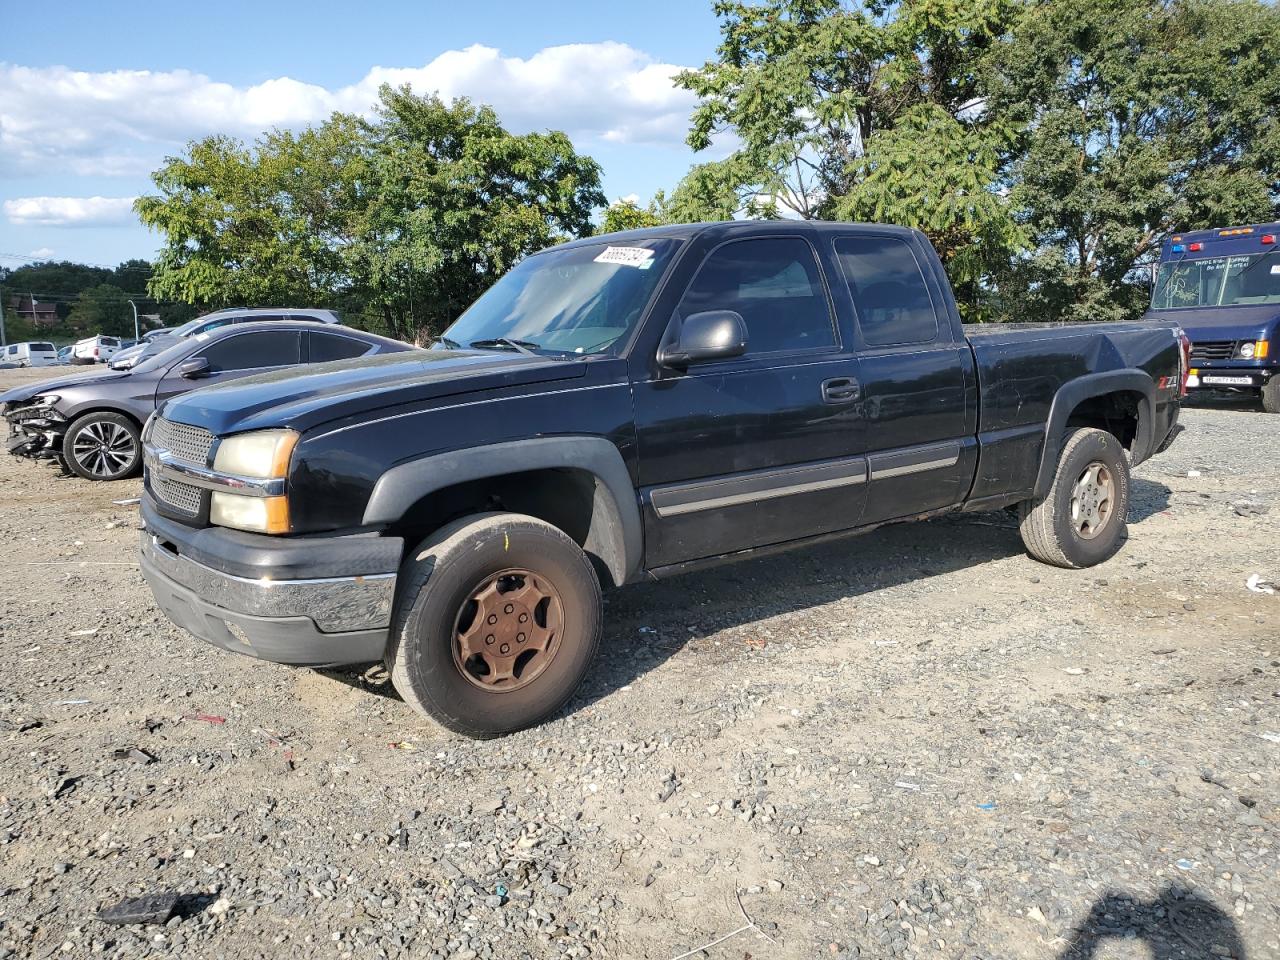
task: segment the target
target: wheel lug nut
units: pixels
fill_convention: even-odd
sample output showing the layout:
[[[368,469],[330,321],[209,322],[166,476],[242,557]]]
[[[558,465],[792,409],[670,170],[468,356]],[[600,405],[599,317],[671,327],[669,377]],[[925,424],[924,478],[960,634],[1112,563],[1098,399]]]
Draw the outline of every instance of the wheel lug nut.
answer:
[[[494,635],[488,635],[485,640],[486,644],[492,644],[496,641]]]
[[[509,653],[510,649],[510,645],[505,643],[500,646],[500,652],[505,655],[505,654]]]
[[[524,623],[528,621],[528,614],[521,613],[518,619],[520,623]]]
[[[511,614],[514,610],[514,606],[511,604],[506,604],[503,611],[507,614]]]
[[[494,614],[490,614],[487,619],[487,623],[491,624],[496,624],[497,620],[497,616]]]
[[[517,642],[522,643],[526,641],[526,634],[520,632],[517,636]]]

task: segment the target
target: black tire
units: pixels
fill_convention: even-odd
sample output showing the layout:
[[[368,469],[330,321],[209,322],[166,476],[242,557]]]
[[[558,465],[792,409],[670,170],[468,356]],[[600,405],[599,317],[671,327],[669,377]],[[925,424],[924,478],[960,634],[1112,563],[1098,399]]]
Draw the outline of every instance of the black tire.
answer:
[[[1066,568],[1080,568],[1094,566],[1114,556],[1126,537],[1126,520],[1130,489],[1130,474],[1127,456],[1119,440],[1107,431],[1086,427],[1070,433],[1063,444],[1052,484],[1044,499],[1023,501],[1019,506],[1019,523],[1021,536],[1029,554],[1043,563]],[[1104,499],[1101,492],[1105,489],[1110,495]]]
[[[1261,389],[1261,404],[1264,412],[1272,414],[1280,414],[1280,373],[1271,377]]]
[[[130,418],[122,414],[110,412],[93,412],[85,415],[74,421],[64,436],[62,448],[63,458],[71,471],[84,479],[95,481],[115,481],[136,475],[141,468],[142,454],[139,428]]]
[[[600,585],[591,563],[577,544],[560,529],[532,517],[509,512],[468,516],[442,528],[413,550],[401,568],[391,634],[385,661],[395,687],[407,704],[453,731],[477,738],[495,737],[533,726],[560,710],[577,689],[596,655],[601,631],[602,609]],[[499,596],[505,571],[530,572],[531,578],[505,578],[522,586],[536,579],[541,591],[554,593],[559,629],[543,629],[545,636],[555,636],[552,655],[523,677],[510,677],[513,689],[491,687],[497,674],[481,656],[464,659],[458,635],[469,610],[477,610],[477,595]]]

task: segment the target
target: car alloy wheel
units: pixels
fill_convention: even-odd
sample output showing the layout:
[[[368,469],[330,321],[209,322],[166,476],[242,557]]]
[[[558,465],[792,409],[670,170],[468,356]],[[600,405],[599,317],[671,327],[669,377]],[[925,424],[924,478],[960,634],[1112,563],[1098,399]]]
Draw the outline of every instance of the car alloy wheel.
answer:
[[[121,425],[108,421],[98,421],[87,424],[77,435],[72,446],[72,456],[85,472],[99,478],[115,477],[124,467],[135,459],[137,454],[134,438]]]

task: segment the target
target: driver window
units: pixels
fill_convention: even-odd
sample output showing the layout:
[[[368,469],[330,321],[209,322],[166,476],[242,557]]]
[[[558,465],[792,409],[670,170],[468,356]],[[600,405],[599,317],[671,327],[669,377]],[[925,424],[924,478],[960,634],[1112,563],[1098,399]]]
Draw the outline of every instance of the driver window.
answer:
[[[257,331],[223,338],[193,356],[208,359],[211,373],[217,373],[295,365],[299,362],[299,335],[297,331]]]
[[[748,355],[754,355],[833,347],[836,343],[831,313],[812,249],[804,239],[793,237],[741,240],[722,245],[709,255],[680,301],[678,312],[681,317],[709,310],[733,310],[741,315],[748,330]]]

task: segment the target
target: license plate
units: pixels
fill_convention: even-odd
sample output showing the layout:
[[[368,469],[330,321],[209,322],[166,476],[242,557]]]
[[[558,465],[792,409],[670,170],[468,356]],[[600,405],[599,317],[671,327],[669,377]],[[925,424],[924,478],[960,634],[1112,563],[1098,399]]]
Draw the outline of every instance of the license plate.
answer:
[[[1208,384],[1253,386],[1253,378],[1249,376],[1201,376],[1202,383]]]

